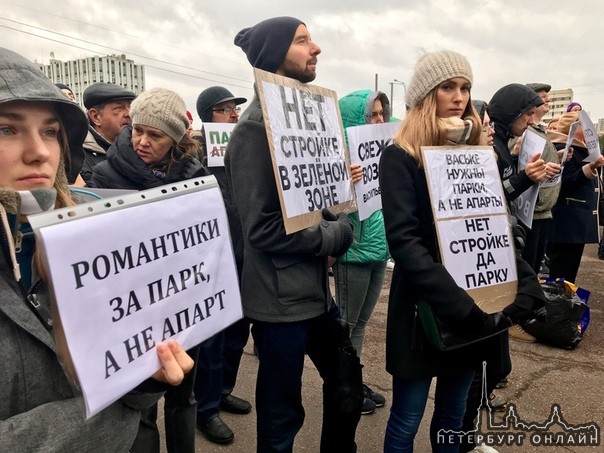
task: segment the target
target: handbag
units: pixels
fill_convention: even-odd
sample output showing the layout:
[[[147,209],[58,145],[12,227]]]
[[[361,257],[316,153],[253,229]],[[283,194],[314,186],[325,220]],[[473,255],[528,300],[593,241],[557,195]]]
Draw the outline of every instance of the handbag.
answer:
[[[438,317],[427,302],[423,301],[419,301],[415,308],[413,324],[413,340],[412,349],[421,350],[423,344],[427,345],[430,349],[440,352],[445,352],[454,351],[477,343],[500,334],[506,330],[510,325],[503,325],[499,328],[487,331],[472,331],[468,329],[445,322]]]

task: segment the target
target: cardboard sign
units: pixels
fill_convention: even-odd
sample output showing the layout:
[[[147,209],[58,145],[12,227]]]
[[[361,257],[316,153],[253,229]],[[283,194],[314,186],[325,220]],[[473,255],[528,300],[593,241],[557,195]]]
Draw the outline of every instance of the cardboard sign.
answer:
[[[203,125],[206,141],[207,163],[208,167],[224,167],[224,157],[230,136],[236,124],[234,123],[216,123],[208,122]]]
[[[582,110],[579,113],[579,120],[582,127],[586,145],[590,154],[584,159],[584,162],[593,162],[599,158],[601,154],[600,149],[598,136],[593,122],[590,118],[586,111]]]
[[[500,311],[515,300],[517,285],[517,274],[513,239],[507,218],[506,202],[492,147],[461,146],[457,147],[422,147],[421,152],[429,189],[442,262],[457,284],[466,291],[485,312],[490,313]]]
[[[68,351],[60,349],[60,357],[76,375],[75,379],[84,396],[87,416],[92,416],[137,386],[161,367],[154,346],[170,339],[177,339],[186,350],[198,344],[242,317],[241,303],[225,208],[214,178],[210,177],[180,183],[117,198],[106,199],[31,217],[30,222],[41,245],[51,281],[50,286],[54,296],[54,310],[58,315],[55,331],[65,336],[57,339],[57,344],[67,346]],[[207,190],[200,190],[204,185],[198,181],[213,181]]]
[[[319,223],[321,219],[321,209],[329,208],[333,213],[354,211],[354,200],[349,165],[349,160],[343,138],[343,132],[336,92],[331,90],[307,84],[255,68],[256,85],[263,113],[286,232],[289,234]]]
[[[515,200],[516,206],[516,215],[519,220],[529,228],[531,228],[536,204],[539,192],[540,184],[535,184],[519,195]],[[534,155],[542,153],[545,147],[546,140],[530,129],[527,129],[523,135],[521,147],[518,158],[518,170],[521,171],[525,169],[528,162]]]
[[[392,143],[392,139],[400,127],[401,122],[388,122],[389,123],[363,125],[346,128],[351,163],[361,165],[363,172],[363,179],[354,185],[359,217],[361,221],[382,208],[381,197],[381,190],[379,184],[379,161],[383,150]]]

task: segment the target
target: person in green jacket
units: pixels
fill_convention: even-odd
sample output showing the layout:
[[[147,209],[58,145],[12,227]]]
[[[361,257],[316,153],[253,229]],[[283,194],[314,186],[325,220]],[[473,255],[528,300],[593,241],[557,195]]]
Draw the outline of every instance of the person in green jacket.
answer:
[[[351,341],[359,357],[361,356],[366,326],[376,305],[383,283],[389,254],[385,236],[383,217],[380,209],[361,222],[357,212],[348,215],[354,230],[354,240],[345,255],[341,256],[333,267],[336,289],[336,300],[343,318],[349,324]],[[376,124],[390,121],[390,104],[386,95],[380,91],[362,90],[351,93],[339,100],[339,104],[344,128],[367,124]],[[384,406],[385,398],[364,385],[363,414],[372,414],[376,408]],[[352,178],[355,183],[361,179],[362,175],[361,167],[355,163],[351,168]]]

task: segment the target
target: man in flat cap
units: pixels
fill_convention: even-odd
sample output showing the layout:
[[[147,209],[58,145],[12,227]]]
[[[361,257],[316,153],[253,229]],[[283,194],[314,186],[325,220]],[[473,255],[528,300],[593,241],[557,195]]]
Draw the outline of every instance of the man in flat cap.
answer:
[[[91,85],[83,92],[83,100],[89,120],[89,133],[84,143],[84,161],[80,173],[85,182],[88,183],[91,176],[93,167],[106,159],[106,152],[123,127],[131,124],[129,112],[131,102],[137,96],[133,92],[125,89],[118,85],[98,82]]]
[[[362,386],[358,358],[352,352],[357,367],[346,368],[339,366],[338,346],[350,347],[349,335],[330,294],[328,279],[328,257],[343,255],[352,242],[352,229],[346,215],[335,216],[325,209],[321,225],[286,235],[260,101],[257,94],[231,134],[225,157],[225,166],[233,204],[239,214],[244,240],[244,258],[241,288],[244,315],[253,321],[252,332],[259,360],[256,390],[257,452],[291,452],[296,434],[303,424],[304,416],[301,395],[301,381],[306,352],[323,378],[323,421],[320,452],[356,452],[354,437],[362,406]],[[251,66],[306,83],[315,80],[319,46],[313,42],[305,24],[297,18],[277,16],[240,31],[233,42],[245,52]]]
[[[209,441],[220,444],[230,443],[234,438],[234,433],[220,416],[220,411],[241,414],[251,413],[252,406],[249,402],[232,394],[235,384],[242,354],[249,336],[249,320],[243,318],[207,340],[201,343],[195,383],[195,394],[197,401],[197,427]],[[239,105],[248,102],[246,98],[234,96],[228,89],[218,86],[213,86],[204,90],[199,94],[196,105],[198,114],[203,123],[237,123],[239,116]],[[232,217],[233,211],[230,207],[228,196],[228,186],[224,167],[207,167],[216,178],[222,192],[229,217],[229,226],[240,280],[243,259],[242,235],[238,217]],[[202,153],[207,160],[205,133],[202,126],[201,137]]]

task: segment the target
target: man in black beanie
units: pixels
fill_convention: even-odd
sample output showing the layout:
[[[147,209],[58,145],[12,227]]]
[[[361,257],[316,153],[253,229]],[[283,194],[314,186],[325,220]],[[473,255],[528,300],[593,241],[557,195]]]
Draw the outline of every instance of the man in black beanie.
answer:
[[[322,224],[286,235],[260,101],[257,92],[251,104],[242,115],[230,138],[225,157],[225,166],[233,205],[240,217],[244,242],[244,258],[241,286],[244,315],[253,321],[252,332],[259,360],[256,394],[257,428],[257,452],[291,452],[295,437],[305,419],[301,396],[301,382],[305,353],[309,355],[323,379],[323,423],[321,441],[321,452],[356,452],[354,437],[360,415],[362,396],[360,366],[350,385],[354,390],[340,398],[342,367],[338,367],[336,347],[343,341],[349,341],[340,324],[338,312],[329,291],[327,264],[328,256],[341,256],[352,242],[352,229],[346,215],[336,216],[325,210]],[[297,18],[278,17],[263,21],[238,33],[234,41],[245,53],[252,66],[306,83],[314,80],[320,48],[312,41],[305,24]]]

